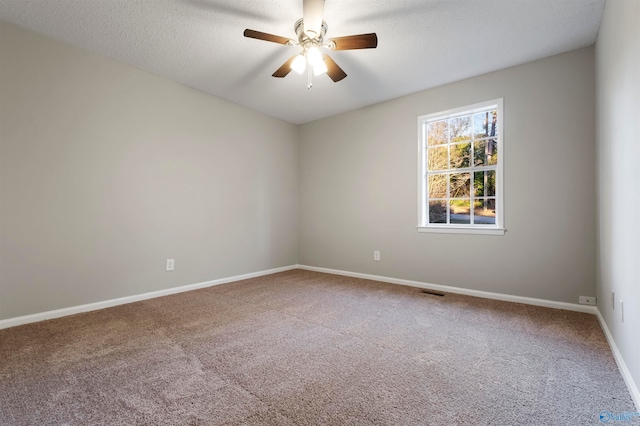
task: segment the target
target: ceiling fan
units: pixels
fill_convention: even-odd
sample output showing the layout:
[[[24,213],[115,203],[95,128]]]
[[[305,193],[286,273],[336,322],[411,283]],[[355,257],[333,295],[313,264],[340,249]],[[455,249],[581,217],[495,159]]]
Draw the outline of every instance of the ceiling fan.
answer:
[[[245,29],[244,36],[251,38],[292,46],[301,46],[301,53],[294,55],[272,74],[273,77],[283,78],[292,70],[301,74],[307,69],[308,81],[308,88],[312,88],[312,76],[326,73],[335,83],[348,76],[329,55],[320,53],[319,48],[327,48],[333,50],[345,50],[377,48],[377,35],[373,33],[337,37],[324,41],[328,26],[323,19],[324,0],[303,0],[303,18],[298,20],[294,26],[298,41],[292,39],[249,29]]]

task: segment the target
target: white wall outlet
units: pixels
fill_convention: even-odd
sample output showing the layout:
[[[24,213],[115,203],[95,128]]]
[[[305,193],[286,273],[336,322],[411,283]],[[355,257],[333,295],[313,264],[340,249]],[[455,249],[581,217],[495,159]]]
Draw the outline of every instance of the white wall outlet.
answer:
[[[174,270],[174,266],[175,260],[173,259],[167,259],[166,262],[166,271],[172,271]]]
[[[374,251],[374,261],[380,261],[380,251]]]
[[[596,305],[596,299],[595,297],[581,296],[579,298],[579,302],[580,304],[589,305]]]
[[[620,302],[620,312],[621,322],[624,323],[624,307],[622,299]]]
[[[615,292],[612,291],[611,294],[611,300],[612,310],[615,310]]]

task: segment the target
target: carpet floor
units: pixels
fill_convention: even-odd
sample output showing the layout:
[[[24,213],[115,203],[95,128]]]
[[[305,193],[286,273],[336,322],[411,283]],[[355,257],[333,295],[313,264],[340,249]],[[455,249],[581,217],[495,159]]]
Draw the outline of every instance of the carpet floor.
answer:
[[[573,425],[600,424],[600,412],[620,413],[636,411],[595,315],[450,294],[440,297],[426,294],[415,288],[300,270],[290,271],[52,320],[0,330],[0,425],[402,425]],[[640,423],[639,417],[625,424]]]

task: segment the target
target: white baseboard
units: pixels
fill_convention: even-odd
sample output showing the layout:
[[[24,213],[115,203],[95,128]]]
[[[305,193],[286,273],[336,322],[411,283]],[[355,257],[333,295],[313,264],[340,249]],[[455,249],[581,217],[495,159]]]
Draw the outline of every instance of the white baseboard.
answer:
[[[629,371],[623,358],[603,317],[599,309],[596,309],[596,314],[602,329],[612,350],[615,360],[635,404],[637,411],[640,411],[640,391]]]
[[[422,288],[446,292],[504,301],[519,303],[538,306],[559,309],[574,311],[592,314],[596,314],[597,310],[595,306],[583,305],[533,298],[496,293],[469,289],[414,281],[360,273],[359,273],[302,265],[298,265],[298,268],[313,271],[346,276],[390,283]]]
[[[107,308],[115,306],[179,293],[218,285],[286,271],[296,269],[298,265],[291,265],[283,267],[266,270],[225,278],[177,287],[146,293],[77,306],[44,312],[35,314],[0,320],[0,329],[57,318],[70,315]]]

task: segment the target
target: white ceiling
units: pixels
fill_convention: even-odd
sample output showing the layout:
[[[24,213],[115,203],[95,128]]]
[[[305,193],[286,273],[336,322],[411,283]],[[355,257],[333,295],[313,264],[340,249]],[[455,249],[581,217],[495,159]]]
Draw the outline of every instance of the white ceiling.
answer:
[[[300,48],[242,37],[247,28],[295,39],[294,22],[302,16],[302,0],[0,0],[0,19],[7,21],[209,93],[293,123],[299,124],[387,100],[418,91],[590,45],[596,41],[605,0],[325,0],[324,18],[328,25],[327,38],[376,31],[379,41],[376,49],[329,52],[348,75],[346,79],[334,84],[325,74],[315,78],[313,89],[306,89],[306,75],[291,73],[282,80],[270,75]]]

